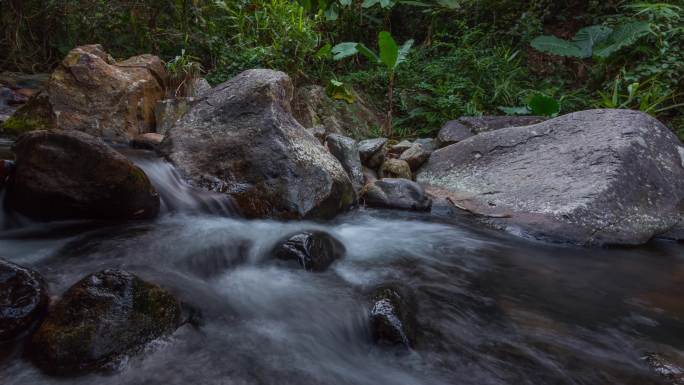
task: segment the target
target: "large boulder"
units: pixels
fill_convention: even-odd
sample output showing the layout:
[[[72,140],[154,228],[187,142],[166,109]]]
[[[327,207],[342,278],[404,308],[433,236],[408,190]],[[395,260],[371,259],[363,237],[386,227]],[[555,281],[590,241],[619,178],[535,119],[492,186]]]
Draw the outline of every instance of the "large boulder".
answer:
[[[309,130],[319,126],[324,127],[326,135],[333,133],[341,134],[358,139],[367,137],[372,130],[381,125],[381,114],[374,110],[361,94],[351,90],[353,97],[353,103],[342,100],[337,100],[329,97],[323,87],[316,85],[306,85],[296,89],[293,102],[293,113],[296,119]]]
[[[341,242],[329,234],[321,231],[307,231],[291,235],[282,240],[277,244],[272,253],[276,258],[285,261],[297,261],[301,267],[308,271],[319,272],[326,270],[333,262],[344,257],[346,249]]]
[[[62,219],[77,218],[100,219],[147,219],[157,216],[160,206],[160,198],[145,173],[122,155],[106,145],[102,140],[78,131],[34,131],[21,136],[15,144],[16,166],[8,187],[7,204],[12,209],[36,219]]]
[[[103,368],[126,355],[134,353],[152,340],[172,333],[181,324],[181,304],[175,297],[155,284],[149,283],[126,271],[115,269],[108,269],[86,277],[67,290],[61,299],[50,311],[48,316],[33,336],[31,343],[31,351],[34,359],[41,367],[50,372],[64,373],[79,372]]]
[[[344,169],[337,159],[326,150],[317,139],[298,123],[291,114],[292,83],[287,75],[276,71],[259,69],[247,71],[207,92],[174,127],[169,130],[161,146],[161,150],[183,175],[196,186],[228,194],[234,198],[244,215],[251,217],[272,217],[290,219],[331,216],[350,207],[355,202],[355,191]]]
[[[326,143],[329,150],[340,162],[347,172],[356,191],[359,191],[363,187],[364,181],[363,167],[360,159],[358,145],[354,139],[338,134],[332,134],[327,136]]]
[[[0,341],[12,339],[31,327],[45,313],[49,300],[45,281],[37,272],[0,259]]]
[[[398,179],[387,178],[373,181],[365,186],[361,195],[361,200],[367,205],[373,207],[389,208],[419,211],[425,211],[430,209],[432,202],[425,192],[422,186],[410,180],[404,179]]]
[[[684,197],[683,149],[678,139],[663,125],[647,114],[629,110],[590,110],[570,114],[532,126],[507,128],[480,134],[467,140],[436,151],[418,175],[416,179],[435,195],[446,195],[458,206],[514,233],[586,245],[619,244],[641,244],[673,227],[679,220],[678,206]]]
[[[545,118],[534,116],[483,116],[479,117],[461,117],[456,120],[448,121],[440,130],[437,137],[438,147],[442,147],[462,141],[474,135],[484,132],[510,127],[526,126],[543,122]]]
[[[140,55],[118,63],[98,45],[88,45],[75,48],[66,56],[59,66],[52,74],[44,92],[22,107],[8,120],[3,124],[3,130],[13,134],[39,129],[50,129],[77,130],[113,141],[126,142],[138,134],[154,131],[155,125],[154,109],[156,102],[164,97],[167,76],[163,64],[158,57],[150,55]]]

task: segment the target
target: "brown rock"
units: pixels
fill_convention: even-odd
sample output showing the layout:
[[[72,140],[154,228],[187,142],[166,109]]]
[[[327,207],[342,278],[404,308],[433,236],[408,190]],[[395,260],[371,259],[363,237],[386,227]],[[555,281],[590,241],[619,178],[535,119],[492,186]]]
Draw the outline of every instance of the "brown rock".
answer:
[[[411,169],[409,165],[405,160],[395,159],[386,159],[382,165],[380,169],[379,174],[380,178],[395,178],[412,179],[412,174]]]

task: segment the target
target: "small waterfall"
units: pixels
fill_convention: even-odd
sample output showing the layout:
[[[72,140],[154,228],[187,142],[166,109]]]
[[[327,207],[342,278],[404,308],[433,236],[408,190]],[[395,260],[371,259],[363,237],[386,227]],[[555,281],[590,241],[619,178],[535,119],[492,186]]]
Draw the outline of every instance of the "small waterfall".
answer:
[[[160,195],[162,203],[162,212],[199,213],[221,216],[238,216],[239,211],[229,195],[197,190],[184,181],[178,171],[170,164],[149,151],[135,150],[122,151],[125,155],[145,172]]]

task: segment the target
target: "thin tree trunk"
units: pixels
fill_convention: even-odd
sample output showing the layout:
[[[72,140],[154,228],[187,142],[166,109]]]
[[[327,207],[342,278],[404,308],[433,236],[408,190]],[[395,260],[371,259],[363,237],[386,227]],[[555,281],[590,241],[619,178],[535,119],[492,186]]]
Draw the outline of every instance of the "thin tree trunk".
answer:
[[[388,89],[388,109],[386,118],[385,123],[385,136],[391,137],[393,130],[393,125],[392,121],[393,115],[393,90],[394,76],[394,72],[392,71],[389,76]]]

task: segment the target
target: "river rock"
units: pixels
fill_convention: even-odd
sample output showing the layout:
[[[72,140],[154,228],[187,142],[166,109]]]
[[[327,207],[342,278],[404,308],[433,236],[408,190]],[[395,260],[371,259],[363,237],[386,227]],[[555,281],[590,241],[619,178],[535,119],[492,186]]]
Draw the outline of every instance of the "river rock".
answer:
[[[160,198],[144,172],[122,155],[106,145],[102,140],[78,131],[34,131],[20,137],[15,144],[16,164],[14,173],[8,188],[7,203],[10,208],[28,216],[38,219],[63,219],[76,218],[99,219],[148,219],[156,216],[160,207]]]
[[[49,300],[47,292],[47,286],[43,278],[36,272],[4,260],[0,258],[0,341],[12,339],[27,330],[43,316],[47,308]]]
[[[417,330],[417,322],[416,318],[417,308],[415,297],[410,289],[400,284],[394,283],[380,285],[371,293],[370,326],[371,334],[374,342],[380,346],[411,348],[415,347]]]
[[[330,151],[340,162],[346,171],[356,191],[360,191],[364,183],[364,177],[357,143],[354,139],[338,134],[329,134],[326,139],[326,143]]]
[[[282,72],[260,69],[246,71],[234,78],[214,88],[198,101],[182,119],[168,132],[160,149],[176,167],[183,176],[196,186],[232,196],[246,217],[271,217],[289,219],[320,217],[330,217],[350,207],[355,201],[355,191],[344,169],[337,159],[322,146],[319,141],[293,118],[291,112],[292,84],[290,78]]]
[[[130,143],[131,147],[141,149],[152,150],[156,150],[162,142],[165,136],[157,133],[147,133],[136,136]]]
[[[484,116],[480,117],[460,117],[459,119],[447,122],[440,130],[437,137],[438,147],[444,147],[462,141],[476,134],[489,131],[510,127],[526,126],[543,122],[546,118],[535,116]]]
[[[155,105],[154,110],[156,125],[156,133],[163,135],[165,135],[176,122],[186,114],[197,99],[192,97],[177,97],[179,98],[160,100]]]
[[[327,134],[335,133],[356,138],[368,137],[371,131],[382,124],[379,113],[367,102],[365,96],[358,92],[351,90],[354,100],[351,104],[343,100],[336,100],[328,96],[324,87],[317,85],[307,85],[296,88],[294,96],[293,105],[293,114],[299,123],[308,129],[318,126],[324,127]]]
[[[434,152],[417,177],[418,182],[426,186],[433,195],[446,195],[461,208],[479,215],[497,226],[518,234],[585,245],[624,244],[641,244],[673,227],[679,220],[678,206],[684,197],[683,149],[677,138],[669,129],[647,114],[628,110],[590,110],[570,114],[532,126],[507,128],[485,133]]]
[[[432,152],[437,148],[436,141],[435,139],[431,138],[419,138],[414,141],[414,143],[421,144],[427,151]]]
[[[382,165],[385,157],[385,144],[389,141],[385,138],[377,138],[364,140],[359,142],[359,152],[362,164],[372,169],[376,169]]]
[[[3,124],[3,130],[16,134],[37,129],[50,129],[77,130],[112,141],[127,142],[140,133],[153,132],[155,127],[154,107],[157,101],[163,99],[167,78],[164,66],[158,57],[150,55],[140,55],[118,63],[98,45],[86,45],[71,50],[52,74],[43,93],[33,98],[37,100],[23,106],[7,121]]]
[[[409,165],[412,171],[416,171],[427,161],[430,156],[432,152],[424,147],[423,145],[418,143],[414,143],[411,147],[402,153],[399,159],[406,161]]]
[[[374,181],[378,179],[378,175],[377,174],[374,170],[364,166],[363,168],[364,184],[372,183]]]
[[[178,327],[181,321],[181,304],[175,297],[155,284],[149,283],[126,271],[115,269],[107,269],[84,278],[69,289],[50,311],[48,316],[33,336],[30,350],[36,362],[48,372],[66,373],[87,371],[104,368],[128,354],[133,354],[153,340],[171,333]]]
[[[309,271],[320,272],[325,270],[335,261],[344,257],[346,250],[343,244],[331,235],[327,233],[319,231],[308,231],[292,235],[279,242],[272,253],[275,257],[281,260],[292,261],[297,261],[305,269]]]
[[[385,160],[380,169],[379,174],[380,178],[402,178],[410,180],[412,179],[412,174],[411,169],[409,165],[405,160],[395,159],[390,158]]]
[[[405,179],[399,179],[385,178],[370,183],[365,186],[361,195],[361,200],[367,205],[373,207],[394,208],[399,209],[419,211],[425,211],[430,209],[432,202],[425,192],[422,186],[412,181]]]
[[[403,154],[406,151],[413,146],[413,142],[406,140],[404,140],[390,147],[389,152],[391,154],[393,154],[399,156]]]

